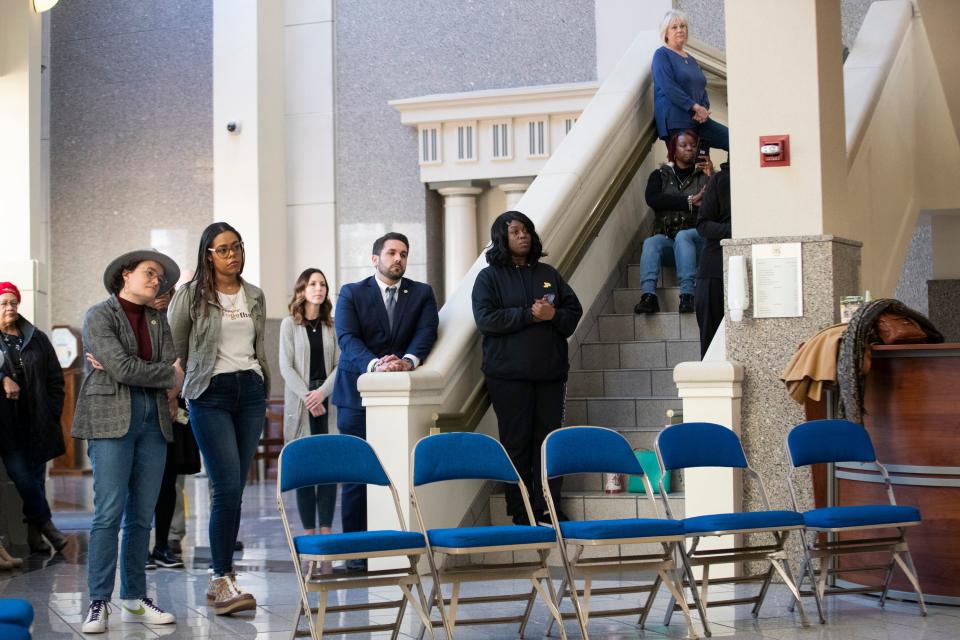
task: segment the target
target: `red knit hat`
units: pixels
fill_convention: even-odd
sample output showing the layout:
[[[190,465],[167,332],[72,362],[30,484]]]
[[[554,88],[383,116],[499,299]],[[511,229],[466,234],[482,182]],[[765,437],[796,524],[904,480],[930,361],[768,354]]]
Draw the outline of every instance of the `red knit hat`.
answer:
[[[7,282],[0,282],[0,295],[7,293],[13,294],[16,298],[18,303],[22,302],[21,301],[21,294],[19,290],[13,283]]]

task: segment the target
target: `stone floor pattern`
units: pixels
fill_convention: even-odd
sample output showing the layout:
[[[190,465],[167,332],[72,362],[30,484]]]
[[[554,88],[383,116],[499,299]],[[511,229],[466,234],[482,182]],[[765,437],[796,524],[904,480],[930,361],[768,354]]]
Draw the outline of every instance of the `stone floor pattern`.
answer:
[[[111,619],[108,633],[98,637],[123,639],[180,638],[289,638],[299,595],[275,502],[275,483],[251,484],[246,491],[240,537],[246,548],[235,557],[241,583],[257,597],[258,609],[233,616],[216,617],[205,605],[209,558],[205,526],[208,510],[206,480],[190,478],[187,483],[188,506],[187,537],[183,544],[187,569],[163,569],[147,572],[148,592],[163,607],[175,613],[179,623],[166,628],[122,623],[118,612]],[[788,592],[775,584],[757,620],[751,617],[748,605],[710,609],[713,638],[757,639],[946,640],[960,638],[960,607],[930,606],[930,616],[922,618],[913,604],[891,601],[881,610],[876,599],[860,595],[828,598],[827,625],[817,624],[812,598],[806,602],[812,625],[802,629],[796,616],[787,611]],[[86,532],[78,529],[64,552],[51,557],[32,555],[20,571],[0,571],[0,597],[22,597],[32,602],[36,612],[34,638],[82,638],[79,629],[88,600],[86,580]],[[662,588],[645,631],[638,628],[631,618],[591,617],[589,629],[592,638],[621,639],[686,638],[686,628],[678,615],[669,627],[662,624],[667,599]],[[91,507],[89,478],[56,478],[49,482],[56,520],[82,522]],[[517,629],[511,626],[458,626],[456,638],[517,638]],[[545,638],[549,614],[542,604],[535,605],[525,638]],[[340,601],[361,602],[367,599],[392,599],[395,595],[387,589],[338,593]],[[364,624],[369,618],[379,622],[392,617],[388,610],[374,613],[353,613],[333,622],[340,624]],[[504,615],[506,605],[475,606],[461,611],[462,616]],[[416,639],[421,629],[408,609],[399,637]],[[464,594],[522,590],[523,584],[464,588]],[[614,606],[609,597],[592,599],[594,609]],[[580,637],[574,621],[565,626],[571,638]],[[296,519],[296,509],[292,499],[287,502],[289,513]],[[386,633],[345,637],[390,637]],[[13,547],[19,555],[25,555],[25,548]],[[725,587],[718,587],[711,592],[718,596]]]

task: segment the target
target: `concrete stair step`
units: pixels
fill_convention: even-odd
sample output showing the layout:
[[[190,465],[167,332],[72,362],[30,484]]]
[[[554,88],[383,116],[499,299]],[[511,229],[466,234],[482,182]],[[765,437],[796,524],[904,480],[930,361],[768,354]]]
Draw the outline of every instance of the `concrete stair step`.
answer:
[[[613,314],[624,314],[633,313],[635,305],[639,302],[642,292],[638,286],[637,288],[615,288],[612,295],[613,309]],[[658,287],[656,291],[661,312],[677,312],[679,304],[679,286],[671,287]]]
[[[698,340],[673,340],[669,341],[659,340],[635,340],[616,343],[610,342],[587,341],[582,343],[579,351],[580,361],[571,363],[575,370],[659,368],[672,368],[682,361],[700,361],[700,346]]]
[[[682,409],[682,401],[675,397],[647,398],[625,397],[594,397],[574,398],[568,397],[565,406],[564,426],[581,426],[585,425],[615,428],[646,427],[660,427],[667,423],[666,413],[668,409]]]
[[[604,314],[598,315],[596,335],[591,336],[595,341],[608,342],[666,340],[699,340],[699,328],[694,314],[680,314],[676,312],[662,312],[654,314],[634,314],[631,307],[630,313]]]
[[[673,370],[668,368],[644,369],[575,370],[570,372],[567,385],[567,395],[571,397],[649,397],[653,396],[672,397],[676,395],[677,391],[673,378]]]
[[[675,287],[679,285],[677,278],[675,267],[661,267],[659,286],[666,287]],[[638,288],[641,286],[640,271],[640,266],[637,262],[636,264],[628,264],[627,269],[627,287],[632,288]]]

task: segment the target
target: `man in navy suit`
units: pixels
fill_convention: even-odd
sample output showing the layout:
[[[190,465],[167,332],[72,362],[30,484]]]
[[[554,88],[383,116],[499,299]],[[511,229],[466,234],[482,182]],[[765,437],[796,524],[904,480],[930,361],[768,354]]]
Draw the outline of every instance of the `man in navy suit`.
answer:
[[[359,375],[376,371],[410,371],[421,365],[436,341],[438,322],[437,305],[431,286],[404,278],[410,243],[402,233],[388,233],[375,241],[372,252],[372,262],[376,269],[375,275],[341,287],[336,307],[335,324],[337,337],[341,351],[332,401],[337,407],[337,425],[340,433],[366,438],[365,412],[357,386]],[[344,485],[342,489],[342,520],[344,532],[366,530],[366,485]],[[350,570],[363,568],[363,561],[347,564]]]

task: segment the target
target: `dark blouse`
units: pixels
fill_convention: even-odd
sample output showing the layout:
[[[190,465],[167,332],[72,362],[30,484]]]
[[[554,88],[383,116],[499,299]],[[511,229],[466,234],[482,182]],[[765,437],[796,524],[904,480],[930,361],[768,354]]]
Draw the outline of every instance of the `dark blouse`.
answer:
[[[310,366],[309,370],[310,386],[311,390],[320,385],[315,381],[322,381],[326,379],[326,370],[324,357],[323,334],[322,327],[318,324],[315,331],[310,321],[305,321],[304,325],[306,329],[310,347]],[[321,322],[317,319],[315,322]]]

